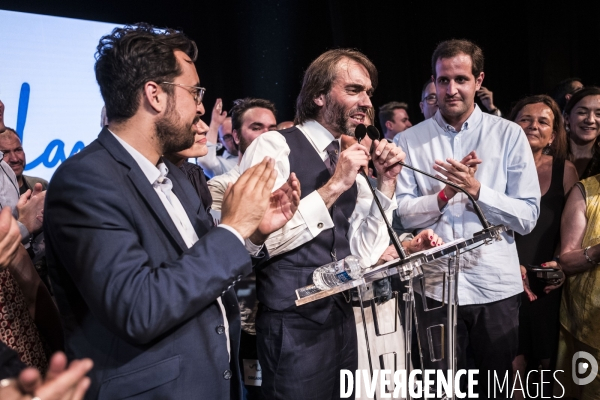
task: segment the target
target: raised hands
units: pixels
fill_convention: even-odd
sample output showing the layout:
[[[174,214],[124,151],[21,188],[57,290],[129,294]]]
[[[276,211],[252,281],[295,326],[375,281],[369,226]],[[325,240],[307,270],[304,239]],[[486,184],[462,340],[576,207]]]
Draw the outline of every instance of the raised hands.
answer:
[[[295,173],[291,173],[286,183],[272,193],[270,199],[269,204],[261,221],[256,231],[250,238],[252,242],[256,244],[263,243],[269,235],[283,227],[293,216],[299,207],[301,194],[300,183],[296,177]]]
[[[274,160],[268,156],[263,161],[245,171],[240,177],[235,184],[230,184],[227,189],[223,198],[221,223],[228,225],[235,229],[241,234],[244,239],[248,238],[256,231],[264,216],[267,209],[270,205],[271,199],[271,192],[277,176],[277,173],[274,168]]]
[[[357,175],[361,169],[368,166],[368,162],[370,158],[368,151],[363,145],[357,143],[352,145],[340,153],[334,174],[329,181],[343,192],[350,188],[354,184]]]
[[[453,159],[449,158],[444,162],[440,160],[436,160],[433,169],[438,172],[439,176],[448,180],[462,187],[477,200],[479,195],[479,190],[481,185],[475,177],[475,173],[479,164],[481,164],[482,160],[478,158],[475,151],[472,151],[459,162]],[[449,199],[453,197],[456,194],[456,190],[449,186],[444,187],[444,195]]]
[[[227,111],[223,110],[223,103],[221,98],[217,98],[212,110],[210,123],[209,128],[206,134],[207,142],[213,144],[217,143],[218,139],[218,130],[219,128],[227,117]]]
[[[394,144],[384,140],[380,141],[376,139],[373,143],[374,152],[372,153],[373,163],[377,172],[377,176],[388,180],[392,180],[395,182],[397,176],[403,167],[397,162],[404,162],[406,155],[402,149]]]
[[[90,379],[85,376],[93,366],[92,361],[88,359],[78,360],[73,360],[67,368],[67,360],[65,355],[59,352],[53,355],[50,361],[47,373],[44,379],[40,375],[39,371],[33,368],[28,368],[22,371],[17,379],[3,380],[0,390],[0,397],[3,399],[12,399],[16,400],[36,398],[47,400],[82,400],[90,384]]]
[[[19,214],[19,220],[27,229],[29,233],[34,234],[40,232],[42,228],[43,220],[44,201],[45,199],[46,191],[42,191],[42,186],[40,183],[36,183],[32,192],[30,189],[21,196],[16,206]]]
[[[221,98],[217,98],[217,99],[211,113],[211,119],[210,124],[213,125],[213,123],[218,127],[223,124],[223,122],[227,117],[227,111],[223,109],[223,103]]]

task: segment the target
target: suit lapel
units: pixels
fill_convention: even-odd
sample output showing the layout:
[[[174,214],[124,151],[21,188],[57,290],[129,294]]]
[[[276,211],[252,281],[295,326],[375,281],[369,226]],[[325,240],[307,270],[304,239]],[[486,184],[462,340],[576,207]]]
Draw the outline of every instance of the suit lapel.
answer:
[[[184,241],[159,197],[150,183],[136,162],[127,151],[113,136],[105,127],[98,137],[99,141],[114,158],[120,163],[129,167],[128,177],[140,195],[141,199],[145,202],[149,210],[157,219],[164,229],[180,248],[180,252],[186,250],[187,246]]]

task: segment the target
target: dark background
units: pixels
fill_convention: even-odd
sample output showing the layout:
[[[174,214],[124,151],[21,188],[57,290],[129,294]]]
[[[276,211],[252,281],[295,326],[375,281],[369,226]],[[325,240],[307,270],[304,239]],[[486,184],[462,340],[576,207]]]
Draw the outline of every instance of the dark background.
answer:
[[[497,1],[393,1],[319,0],[222,0],[206,1],[172,0],[161,2],[113,0],[0,0],[1,9],[125,24],[141,21],[181,29],[197,42],[200,52],[197,64],[202,85],[208,88],[205,103],[208,120],[215,98],[222,97],[228,110],[233,99],[246,96],[266,98],[276,103],[279,121],[293,119],[295,99],[299,91],[303,72],[310,62],[325,50],[337,47],[354,47],[362,51],[373,60],[379,71],[379,85],[372,100],[375,108],[391,100],[408,101],[412,123],[422,120],[418,105],[422,85],[431,75],[430,57],[437,43],[448,38],[467,38],[482,46],[486,58],[484,85],[494,92],[495,104],[507,113],[514,102],[523,96],[549,92],[558,81],[571,76],[580,77],[585,85],[600,84],[600,1],[549,2],[540,0],[515,2]]]

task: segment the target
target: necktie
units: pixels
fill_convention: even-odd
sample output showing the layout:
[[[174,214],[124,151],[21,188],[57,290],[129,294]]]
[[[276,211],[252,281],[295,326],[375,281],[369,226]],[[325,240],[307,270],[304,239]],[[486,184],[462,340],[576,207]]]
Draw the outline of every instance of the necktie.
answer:
[[[328,158],[324,161],[326,166],[332,176],[334,174],[339,155],[339,140],[334,140],[325,148],[328,154]]]
[[[161,162],[158,166],[159,171],[160,175],[153,184],[154,188],[158,187],[164,193],[168,200],[172,203],[171,197],[172,193],[172,189],[173,185],[170,179],[166,177],[169,171],[165,164]]]

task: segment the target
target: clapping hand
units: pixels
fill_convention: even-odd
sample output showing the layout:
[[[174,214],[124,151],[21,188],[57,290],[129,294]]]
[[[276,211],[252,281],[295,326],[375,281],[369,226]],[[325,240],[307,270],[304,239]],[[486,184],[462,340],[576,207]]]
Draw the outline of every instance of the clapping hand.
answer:
[[[475,177],[475,173],[477,170],[477,165],[483,162],[477,156],[474,150],[472,151],[459,162],[450,158],[446,159],[446,162],[440,160],[436,160],[433,169],[438,172],[441,177],[462,187],[477,200],[479,195],[479,191],[481,186],[480,182]],[[456,193],[455,189],[447,185],[444,189],[446,195],[450,198]]]
[[[249,239],[256,244],[263,243],[269,235],[283,227],[293,216],[297,210],[300,203],[300,198],[301,194],[300,183],[296,177],[295,173],[291,173],[286,183],[272,193],[270,199],[269,204],[255,234]]]
[[[23,400],[30,399],[34,396],[39,399],[48,400],[82,400],[90,384],[90,378],[85,376],[91,369],[94,365],[90,359],[77,360],[72,361],[67,368],[67,360],[65,355],[59,352],[52,356],[45,378],[42,377],[37,369],[29,368],[23,370],[17,379],[3,380],[0,390],[0,398],[5,399]]]

